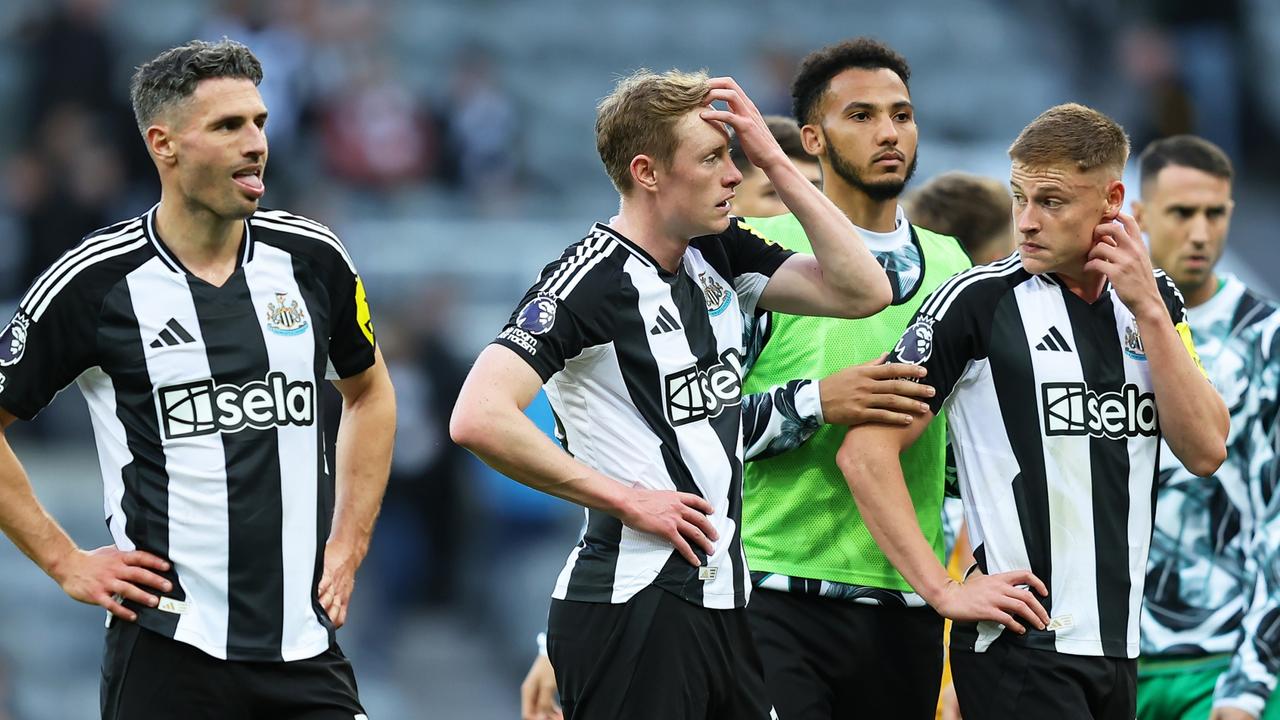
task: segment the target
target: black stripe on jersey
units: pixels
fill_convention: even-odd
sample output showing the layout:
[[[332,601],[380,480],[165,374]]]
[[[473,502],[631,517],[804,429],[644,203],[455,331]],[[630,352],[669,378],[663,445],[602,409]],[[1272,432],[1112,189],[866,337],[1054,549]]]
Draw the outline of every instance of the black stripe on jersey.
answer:
[[[1100,438],[1090,435],[1089,440],[1096,577],[1100,635],[1104,654],[1113,657],[1126,657],[1128,652],[1126,643],[1130,589],[1128,528],[1130,502],[1128,440]],[[1088,304],[1063,287],[1064,302],[1077,341],[1077,352],[1086,385],[1091,392],[1121,394],[1126,381],[1121,344],[1115,326],[1114,291],[1102,295],[1096,303]]]
[[[583,240],[576,248],[573,255],[563,258],[558,266],[540,286],[539,290],[562,299],[568,297],[586,275],[597,265],[612,254],[618,245],[606,234],[594,233]]]
[[[38,321],[57,293],[75,276],[94,264],[129,251],[135,246],[141,247],[143,234],[139,226],[130,225],[116,233],[95,236],[63,255],[37,279],[20,303],[21,310],[34,321]]]
[[[1020,256],[1014,254],[1000,261],[987,265],[977,266],[954,275],[933,291],[920,308],[919,312],[935,319],[941,319],[956,297],[966,288],[984,280],[1005,275],[1021,270]]]
[[[19,304],[24,309],[32,302],[34,296],[59,280],[67,267],[85,256],[94,254],[113,241],[140,230],[142,226],[141,218],[135,218],[94,232],[85,237],[80,243],[63,254],[48,268],[35,279]]]
[[[1001,417],[1019,468],[1011,483],[1018,518],[1032,571],[1052,593],[1052,566],[1049,501],[1040,418],[1036,400],[1038,393],[1033,372],[1033,360],[1015,293],[1011,291],[1004,294],[994,310],[991,328],[989,360]],[[1048,640],[1028,644],[1050,650],[1054,649],[1052,632],[1040,632],[1028,627],[1027,640],[1036,635],[1046,636]],[[1052,615],[1052,595],[1041,599],[1043,605]]]
[[[327,244],[337,251],[353,274],[356,274],[356,268],[346,248],[332,231],[323,225],[307,218],[278,210],[259,210],[249,221],[250,225],[310,238]]]
[[[318,589],[324,568],[323,563],[325,546],[329,536],[335,504],[335,477],[329,466],[325,433],[328,426],[327,411],[329,403],[323,402],[318,388],[315,406],[315,428],[317,446],[320,450],[317,461],[316,552],[313,574],[312,608],[319,622],[328,630],[331,645],[336,642],[335,629],[319,599]],[[319,276],[303,255],[291,253],[294,277],[315,327],[332,327],[332,321],[329,315],[329,298]],[[328,338],[316,333],[312,375],[317,378],[325,378],[328,362]],[[330,394],[334,392],[331,386],[323,389]]]
[[[581,549],[576,560],[567,585],[566,598],[574,601],[607,603],[612,601],[612,592],[619,556],[623,524],[616,518],[606,513],[588,509],[584,534],[578,545]]]
[[[158,417],[140,331],[128,283],[119,281],[104,298],[99,325],[98,346],[112,348],[112,352],[118,354],[121,368],[127,368],[127,375],[113,378],[116,401],[116,414],[125,430],[126,443],[132,459],[121,471],[124,491],[121,501],[126,535],[138,548],[164,558],[169,556],[169,480]],[[146,608],[129,601],[125,605],[138,612],[142,626],[168,637],[173,637],[180,615]],[[163,595],[179,601],[187,600],[176,570],[172,565],[168,572],[155,571],[173,584],[173,590]]]
[[[278,437],[274,428],[265,430],[247,429],[221,435],[226,459],[228,516],[235,519],[228,528],[228,575],[227,598],[229,608],[227,646],[228,654],[261,653],[257,648],[276,647],[277,658],[253,658],[278,660],[283,636],[283,560],[280,548],[283,517]],[[216,384],[243,385],[247,380],[265,378],[270,371],[269,357],[244,272],[235,272],[220,289],[191,276],[189,284],[206,348],[222,350],[208,353],[209,369]]]

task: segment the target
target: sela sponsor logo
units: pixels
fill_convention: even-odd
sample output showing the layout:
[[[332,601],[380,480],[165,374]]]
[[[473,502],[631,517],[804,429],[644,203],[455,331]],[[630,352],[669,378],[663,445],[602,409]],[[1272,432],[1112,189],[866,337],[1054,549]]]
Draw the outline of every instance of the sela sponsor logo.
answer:
[[[289,381],[282,372],[272,372],[263,380],[252,381],[243,385],[217,385],[210,379],[163,387],[156,392],[166,439],[178,439],[220,433],[235,433],[247,428],[260,429],[290,425],[306,426],[314,424],[315,384],[308,381]]]
[[[733,292],[721,285],[715,278],[710,276],[705,272],[698,273],[698,279],[702,287],[707,308],[711,316],[718,316],[727,310],[733,297]]]
[[[1109,439],[1118,439],[1142,436],[1153,437],[1160,431],[1154,393],[1142,392],[1136,384],[1125,384],[1119,392],[1097,393],[1081,382],[1042,383],[1042,397],[1045,435],[1050,436],[1090,436]]]
[[[502,339],[510,341],[523,349],[532,356],[537,354],[538,348],[538,341],[533,335],[518,327],[506,327],[498,337]]]
[[[540,335],[545,333],[553,327],[556,318],[557,302],[555,297],[546,293],[539,293],[518,312],[515,326],[531,335]]]
[[[268,302],[266,311],[267,327],[275,334],[288,336],[300,334],[305,331],[309,324],[304,313],[297,300],[290,301],[287,292],[275,291],[276,302]]]
[[[24,355],[31,321],[28,315],[19,310],[8,325],[0,333],[0,366],[8,366],[13,365],[20,361]]]
[[[903,335],[893,349],[893,354],[900,362],[918,365],[925,363],[931,356],[933,339],[933,318],[926,315],[922,315],[904,331]]]
[[[739,404],[741,399],[742,355],[736,348],[730,348],[722,353],[718,364],[704,371],[692,366],[665,376],[664,383],[668,421],[675,427],[718,416],[725,407]]]

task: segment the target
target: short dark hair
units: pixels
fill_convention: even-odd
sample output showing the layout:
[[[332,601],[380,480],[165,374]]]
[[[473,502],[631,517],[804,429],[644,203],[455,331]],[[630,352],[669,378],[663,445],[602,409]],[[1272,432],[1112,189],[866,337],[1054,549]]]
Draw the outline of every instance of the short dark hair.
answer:
[[[768,115],[763,117],[771,133],[785,154],[793,160],[805,162],[817,162],[816,158],[808,154],[804,147],[799,127],[793,119],[779,115]],[[730,139],[729,150],[731,159],[739,170],[745,173],[753,166],[742,149],[738,137],[735,133]]]
[[[155,117],[173,105],[190,97],[201,80],[217,78],[249,79],[256,85],[261,82],[263,75],[261,63],[245,45],[227,38],[215,43],[197,40],[169,49],[137,68],[130,82],[130,94],[135,118],[140,132],[144,133]]]
[[[871,37],[858,37],[813,51],[803,59],[791,88],[793,103],[793,115],[800,125],[815,124],[817,109],[833,78],[845,70],[853,68],[873,70],[888,69],[895,72],[909,90],[910,68],[904,57],[885,44]]]
[[[907,216],[914,224],[941,234],[954,237],[971,258],[979,257],[989,242],[1008,234],[1012,226],[1012,199],[1007,187],[993,179],[960,172],[948,172],[934,178],[909,195],[904,201]]]
[[[1177,166],[1186,167],[1204,172],[1215,177],[1231,181],[1234,175],[1232,163],[1224,151],[1217,145],[1201,137],[1185,134],[1172,136],[1154,141],[1147,146],[1139,157],[1140,183],[1144,187],[1156,178],[1161,170],[1169,166]]]

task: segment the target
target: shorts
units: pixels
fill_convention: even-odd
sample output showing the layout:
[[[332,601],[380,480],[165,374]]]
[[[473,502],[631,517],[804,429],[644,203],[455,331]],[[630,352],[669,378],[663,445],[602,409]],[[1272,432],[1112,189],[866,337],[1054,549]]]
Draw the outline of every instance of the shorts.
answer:
[[[548,626],[548,655],[555,670],[565,720],[764,720],[775,717],[765,694],[763,671],[742,609],[708,610],[651,585],[623,604],[594,603],[552,600]]]
[[[368,720],[360,703],[352,666],[336,645],[314,658],[287,662],[230,661],[217,659],[190,645],[117,619],[112,622],[106,634],[100,693],[102,720],[351,720]]]
[[[982,653],[951,646],[951,667],[960,711],[965,720],[1007,720],[1011,718],[1031,718],[1041,720],[1134,720],[1136,704],[1136,659],[1075,655],[1030,648],[1009,640],[1003,635]]]

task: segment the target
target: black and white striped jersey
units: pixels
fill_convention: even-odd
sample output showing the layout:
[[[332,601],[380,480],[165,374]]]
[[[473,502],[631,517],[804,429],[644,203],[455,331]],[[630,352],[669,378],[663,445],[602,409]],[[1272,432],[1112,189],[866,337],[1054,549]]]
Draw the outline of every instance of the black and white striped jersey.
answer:
[[[557,581],[552,597],[587,602],[622,603],[652,584],[711,609],[744,607],[751,586],[740,540],[742,463],[741,388],[745,325],[771,275],[792,253],[762,239],[734,219],[725,233],[693,239],[676,273],[667,272],[640,247],[602,223],[545,268],[495,342],[522,356],[542,377],[565,449],[587,465],[616,480],[651,489],[684,491],[704,497],[715,508],[711,518],[720,536],[715,553],[699,568],[692,567],[663,539],[631,530],[609,514],[587,510],[584,532]]]
[[[77,379],[90,409],[104,482],[106,522],[118,548],[146,550],[171,561],[174,590],[155,609],[134,605],[142,627],[193,645],[214,657],[241,660],[296,660],[315,656],[330,647],[333,629],[315,595],[333,508],[333,482],[326,469],[318,385],[326,377],[350,377],[373,365],[375,340],[362,285],[349,255],[331,231],[316,222],[281,211],[260,210],[247,220],[236,271],[218,288],[187,272],[155,233],[155,207],[145,215],[93,233],[36,279],[0,340],[0,405],[20,418],[31,419],[65,386]]]
[[[937,394],[930,402],[934,412],[946,410],[970,536],[980,568],[988,574],[1030,568],[1051,591],[1043,602],[1052,619],[1047,630],[1009,638],[1033,647],[1071,654],[1131,658],[1138,656],[1140,612],[1152,526],[1160,431],[1148,363],[1135,319],[1109,285],[1095,303],[1086,303],[1052,275],[1027,273],[1017,255],[961,273],[939,287],[923,305],[888,359],[924,365]],[[982,652],[999,636],[1003,626],[987,622],[956,625],[951,642]],[[1195,358],[1181,296],[1163,272],[1155,273],[1172,322]]]

